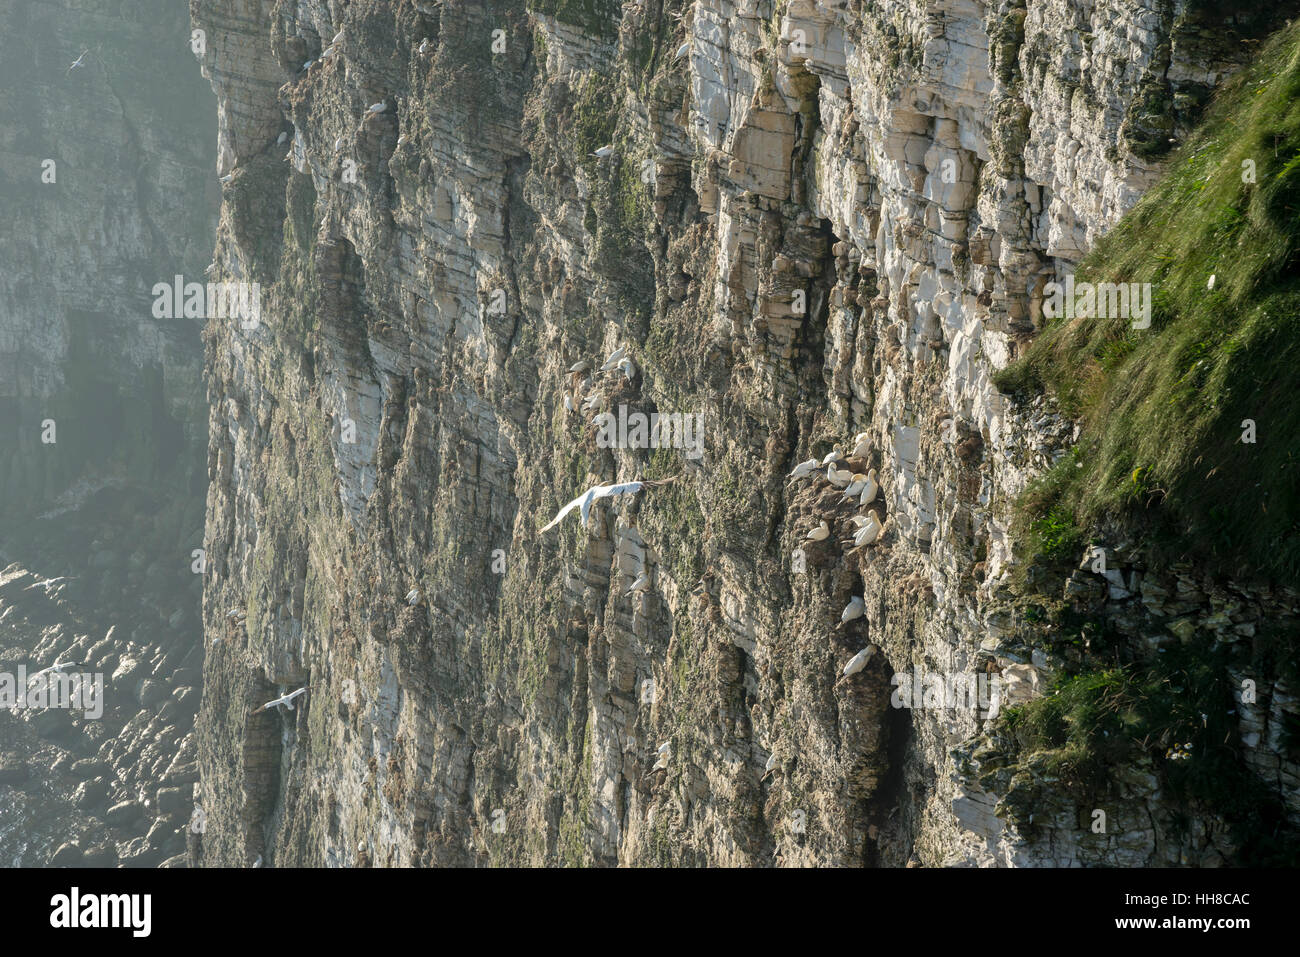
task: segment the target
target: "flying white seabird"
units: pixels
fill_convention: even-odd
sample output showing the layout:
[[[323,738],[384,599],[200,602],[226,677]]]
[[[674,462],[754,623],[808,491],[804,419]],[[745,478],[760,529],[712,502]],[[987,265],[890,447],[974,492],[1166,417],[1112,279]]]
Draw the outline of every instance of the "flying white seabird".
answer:
[[[671,478],[655,481],[636,481],[594,486],[562,507],[550,523],[543,527],[540,531],[545,532],[556,526],[575,508],[580,510],[584,527],[588,524],[592,504],[602,498],[618,495],[638,493],[644,488],[663,485],[675,480],[675,476]]]
[[[295,698],[305,693],[309,689],[305,686],[301,688],[283,695],[282,696],[267,703],[258,710],[269,710],[275,707],[282,705],[288,710],[294,710],[292,702]]]

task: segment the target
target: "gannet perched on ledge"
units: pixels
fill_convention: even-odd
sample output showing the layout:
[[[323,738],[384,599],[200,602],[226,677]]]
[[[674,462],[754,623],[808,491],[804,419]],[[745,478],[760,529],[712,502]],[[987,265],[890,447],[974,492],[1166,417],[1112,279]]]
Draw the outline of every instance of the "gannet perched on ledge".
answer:
[[[305,686],[292,692],[285,694],[280,697],[269,702],[256,711],[264,711],[282,705],[288,710],[292,711],[294,708],[292,703],[293,699],[303,694],[309,689]]]
[[[823,519],[818,526],[805,535],[805,540],[810,541],[821,541],[826,539],[830,533],[830,529],[828,523]]]
[[[879,490],[879,486],[877,477],[877,473],[875,469],[869,469],[866,478],[865,484],[861,491],[860,502],[860,506],[865,506],[874,501]]]
[[[599,499],[615,495],[634,494],[648,487],[663,485],[675,480],[676,476],[671,478],[654,481],[637,480],[619,484],[598,485],[591,488],[565,505],[547,525],[539,531],[545,532],[556,526],[572,511],[576,508],[580,509],[583,525],[587,525],[592,504]]]
[[[857,653],[843,668],[842,673],[845,676],[850,676],[862,670],[866,665],[876,650],[876,645],[869,645]]]
[[[811,474],[818,469],[819,465],[818,461],[814,458],[805,461],[798,464],[787,477],[789,480],[793,481]]]
[[[417,587],[413,587],[404,598],[409,606],[417,605],[421,601],[422,595],[420,589]]]
[[[851,455],[858,458],[866,457],[870,450],[869,440],[869,436],[867,432],[859,432],[854,439],[854,446]]]
[[[626,353],[626,345],[624,344],[616,348],[602,365],[599,371],[606,372],[616,368],[621,360],[623,359]]]
[[[865,614],[865,605],[862,597],[858,596],[852,596],[847,606],[843,609],[840,622],[840,627],[851,621],[861,617]]]
[[[645,592],[649,586],[649,577],[648,573],[642,572],[625,594],[629,596],[635,593]]]

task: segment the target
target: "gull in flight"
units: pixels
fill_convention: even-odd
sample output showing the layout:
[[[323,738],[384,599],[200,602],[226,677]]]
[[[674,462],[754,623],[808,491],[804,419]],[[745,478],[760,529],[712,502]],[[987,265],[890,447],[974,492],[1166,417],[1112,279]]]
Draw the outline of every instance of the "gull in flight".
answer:
[[[619,364],[626,354],[626,345],[624,344],[615,349],[610,355],[601,367],[599,371],[604,372],[617,368]]]
[[[292,703],[293,699],[305,693],[308,689],[305,685],[304,687],[288,693],[267,703],[257,711],[268,710],[281,705],[291,712],[294,708]]]
[[[638,480],[629,482],[594,486],[562,507],[552,521],[542,528],[540,532],[545,532],[558,525],[575,508],[580,510],[584,527],[587,525],[592,505],[599,499],[622,494],[635,494],[648,487],[663,485],[675,480],[675,476],[671,478],[655,481],[644,481]]]
[[[404,598],[409,606],[417,605],[421,601],[422,595],[420,589],[417,587],[413,587]]]
[[[589,155],[591,155],[597,158],[604,159],[609,157],[614,153],[614,149],[612,145],[607,145],[599,148]]]
[[[842,670],[843,676],[850,676],[862,670],[866,665],[876,650],[876,645],[868,645],[849,660]]]
[[[822,520],[818,526],[805,535],[805,540],[810,541],[823,541],[830,535],[830,529],[826,521]]]
[[[56,663],[27,677],[29,688],[32,682],[54,672],[62,673],[64,669],[77,666],[79,663],[75,661],[56,661]]]
[[[819,465],[817,459],[810,459],[797,464],[788,477],[789,480],[793,481],[811,474],[818,469]]]
[[[82,66],[85,57],[89,51],[87,47],[81,54],[69,67],[65,74],[65,76],[69,74],[74,70]]]
[[[865,614],[865,606],[862,597],[858,596],[853,596],[850,600],[847,606],[843,609],[840,622],[840,626],[846,625],[849,622],[861,617]]]

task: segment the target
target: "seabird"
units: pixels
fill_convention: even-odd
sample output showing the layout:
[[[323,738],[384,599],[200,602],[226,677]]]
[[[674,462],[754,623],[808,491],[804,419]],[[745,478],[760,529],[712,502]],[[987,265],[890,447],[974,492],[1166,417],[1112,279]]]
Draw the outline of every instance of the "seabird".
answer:
[[[854,447],[852,453],[852,457],[864,457],[869,454],[870,449],[869,440],[869,436],[867,432],[859,432],[854,439]]]
[[[861,506],[866,506],[875,500],[879,489],[879,485],[877,479],[877,473],[875,469],[869,469],[866,478],[866,482],[862,490],[859,501]]]
[[[81,54],[69,67],[65,74],[65,75],[70,74],[73,70],[82,66],[84,58],[89,52],[87,47]]]
[[[426,52],[429,43],[428,39],[424,39],[421,43],[417,51],[422,54]]]
[[[336,34],[331,41],[331,46],[337,45],[343,39],[344,35],[344,30],[340,29]]]
[[[334,146],[334,151],[338,151],[341,146],[343,141],[342,137],[337,137]]]
[[[674,56],[674,63],[685,56],[690,50],[690,41],[685,42],[679,47]]]
[[[842,675],[846,676],[850,676],[862,670],[866,665],[876,650],[876,645],[868,645],[849,660],[842,670]]]
[[[233,172],[221,177],[221,183],[225,184],[229,184],[233,179]]]
[[[590,155],[602,159],[606,158],[612,155],[614,151],[613,145],[607,145],[599,148]]]
[[[836,462],[843,457],[842,453],[837,449],[832,449],[832,451],[825,456],[821,462],[821,465],[825,466],[829,466]]]
[[[48,667],[28,676],[27,679],[30,687],[30,683],[52,672],[62,672],[64,669],[77,666],[80,662],[72,661],[56,661],[56,663]]]
[[[671,757],[670,742],[664,742],[657,750],[658,759],[652,768],[654,770],[666,769],[667,764]]]
[[[226,619],[243,620],[247,616],[242,608],[231,608],[226,615]]]
[[[216,272],[218,268],[218,264],[214,262],[205,268],[205,275],[211,276],[212,274]]]
[[[646,591],[649,586],[649,575],[643,571],[636,579],[625,595],[629,595]]]
[[[1207,284],[1207,290],[1212,291],[1214,288],[1216,280],[1216,275],[1212,274],[1209,278]]]
[[[630,382],[636,374],[636,367],[633,361],[630,357],[625,357],[619,361],[616,368],[622,371]]]
[[[625,494],[634,494],[648,487],[663,485],[675,480],[676,476],[672,478],[655,481],[636,480],[631,482],[594,486],[562,507],[552,521],[542,528],[541,532],[547,531],[559,524],[568,514],[576,508],[580,510],[584,528],[588,522],[591,508],[594,502],[602,498]]]
[[[805,540],[810,541],[821,541],[826,539],[830,533],[830,529],[826,521],[822,520],[818,526],[805,535]]]
[[[599,371],[604,372],[617,368],[618,364],[623,358],[626,352],[626,345],[620,345],[614,352],[613,351],[601,367]]]
[[[591,364],[590,360],[580,360],[569,367],[568,372],[571,373],[581,373],[591,368]]]
[[[409,606],[417,605],[421,601],[422,595],[420,590],[418,587],[414,587],[405,595],[405,600]]]
[[[570,413],[574,412],[574,404],[572,395],[566,392],[564,395],[563,405],[566,412]]]
[[[877,541],[883,529],[883,525],[876,510],[872,509],[868,514],[866,523],[855,533],[853,541],[855,546],[869,545]]]
[[[789,475],[788,479],[792,481],[805,477],[818,469],[818,463],[816,459],[810,459],[803,462],[799,463]]]
[[[277,145],[282,145],[286,141],[288,136],[287,131],[282,131],[279,135],[276,142]]]
[[[583,402],[581,409],[585,412],[590,412],[602,408],[604,404],[605,400],[604,396],[599,393],[594,393]]]
[[[777,761],[777,756],[774,751],[769,757],[765,765],[764,774],[771,772],[776,767]]]
[[[853,596],[842,612],[840,624],[842,626],[853,620],[862,617],[865,613],[865,606],[862,597],[858,596]]]
[[[263,857],[259,854],[256,859],[252,866],[254,868],[261,868],[263,864]]]
[[[858,496],[866,486],[867,479],[867,475],[863,473],[854,473],[849,485],[845,490],[843,496],[843,501]]]
[[[307,71],[310,67],[315,61],[314,58],[313,60],[309,60],[304,63],[302,67],[302,71]]]
[[[372,114],[379,114],[385,112],[387,105],[382,101],[371,105],[367,110],[367,113]]]
[[[258,710],[269,710],[274,707],[282,705],[288,710],[292,711],[294,708],[292,703],[293,699],[305,693],[309,689],[306,686],[284,695],[267,703]]]
[[[827,466],[826,476],[829,482],[836,487],[843,488],[847,486],[852,480],[853,474],[847,470],[837,469],[831,464]]]

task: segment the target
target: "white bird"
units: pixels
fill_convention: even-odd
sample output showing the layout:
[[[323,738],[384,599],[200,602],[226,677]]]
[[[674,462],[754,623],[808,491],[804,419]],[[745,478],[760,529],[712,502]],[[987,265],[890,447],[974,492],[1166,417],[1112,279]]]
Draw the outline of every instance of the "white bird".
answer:
[[[367,110],[367,114],[379,114],[385,112],[387,105],[382,101],[371,105]]]
[[[410,607],[416,605],[421,601],[422,595],[420,590],[418,587],[414,587],[405,595],[405,600]]]
[[[631,381],[636,374],[636,366],[631,358],[625,357],[619,361],[616,368],[624,373],[627,379]]]
[[[852,453],[852,457],[864,457],[870,452],[869,437],[868,432],[859,432],[854,439],[854,447]]]
[[[842,670],[842,675],[849,676],[861,671],[866,665],[876,650],[876,645],[869,645],[852,657]]]
[[[853,540],[855,547],[872,544],[877,541],[883,529],[883,525],[876,510],[872,509],[868,514],[868,520],[855,534]]]
[[[281,145],[286,141],[288,136],[287,131],[282,131],[279,135],[276,141],[277,145]]]
[[[332,44],[322,51],[320,58],[322,61],[327,58],[333,54],[335,49]]]
[[[336,139],[334,146],[334,151],[338,151],[341,146],[343,141],[342,136]]]
[[[226,618],[230,619],[241,620],[247,616],[242,608],[232,608],[226,613]]]
[[[82,66],[85,56],[89,53],[88,49],[85,49],[80,55],[69,67],[65,74],[65,76],[71,73],[73,70]]]
[[[574,412],[574,404],[572,395],[566,392],[564,395],[563,404],[566,412],[570,413]]]
[[[604,396],[599,393],[594,393],[582,403],[582,411],[589,412],[602,408],[605,402]]]
[[[777,761],[777,756],[774,751],[769,757],[765,765],[764,774],[771,772],[776,767]]]
[[[607,145],[599,148],[589,155],[602,159],[609,157],[614,153],[614,149],[612,145]]]
[[[836,462],[843,457],[842,453],[837,450],[839,449],[832,449],[832,451],[825,456],[821,462],[821,465],[825,466],[829,466]]]
[[[656,748],[656,753],[660,755],[668,754],[670,751],[670,741],[665,741]]]
[[[220,181],[224,184],[229,184],[233,179],[233,173],[231,173],[221,177]]]
[[[826,521],[822,520],[818,526],[805,535],[805,540],[810,541],[821,541],[826,539],[830,533],[830,529]]]
[[[333,46],[338,44],[343,39],[344,35],[344,30],[340,29],[336,34],[331,41],[330,45]]]
[[[269,710],[274,707],[282,705],[288,710],[294,710],[292,702],[295,698],[305,693],[308,689],[306,686],[284,695],[267,703],[260,710]]]
[[[629,596],[635,593],[645,592],[649,586],[649,575],[643,571],[636,579],[633,584],[625,594]]]
[[[831,484],[839,488],[843,488],[847,486],[852,479],[853,474],[847,470],[837,469],[831,464],[827,466],[826,477]]]
[[[600,368],[601,372],[609,371],[616,368],[625,355],[626,351],[626,345],[624,344],[615,349]]]
[[[689,41],[682,44],[677,50],[674,56],[674,62],[675,62],[683,58],[690,50],[691,45]]]
[[[218,269],[218,264],[214,262],[205,268],[205,275],[212,276]]]
[[[849,602],[843,610],[841,616],[840,625],[842,626],[853,620],[862,617],[865,613],[865,605],[862,597],[858,596],[852,596]]]
[[[870,519],[864,516],[856,515],[850,519],[859,529],[869,523]]]
[[[819,465],[816,459],[810,459],[796,465],[788,477],[789,480],[793,481],[806,476],[818,469]]]
[[[429,43],[428,39],[424,39],[421,43],[417,51],[422,54],[426,52]]]
[[[259,854],[252,866],[254,868],[261,868],[263,864],[263,857]]]
[[[853,473],[851,482],[844,491],[842,500],[847,500],[856,497],[862,492],[866,485],[867,479],[867,475],[863,473]]]
[[[648,487],[663,485],[675,480],[675,477],[656,481],[646,481],[638,480],[629,482],[594,486],[562,507],[551,522],[539,531],[545,532],[559,524],[566,516],[576,508],[580,510],[584,528],[587,524],[593,503],[602,498],[625,494],[635,494]]]
[[[302,70],[305,71],[309,69],[311,65],[316,61],[314,60],[307,60],[303,65]]]
[[[1207,285],[1207,290],[1213,291],[1216,280],[1216,275],[1212,274],[1209,278]]]
[[[590,369],[592,364],[590,360],[580,360],[569,367],[568,372],[571,373],[580,373]]]
[[[56,663],[46,668],[29,675],[27,679],[30,687],[30,683],[52,672],[62,672],[64,669],[77,666],[79,663],[75,661],[56,661]]]
[[[879,485],[877,479],[877,473],[875,469],[869,469],[866,478],[866,482],[861,492],[859,501],[861,506],[865,506],[874,501],[879,490]]]
[[[670,746],[670,742],[664,742],[657,750],[658,759],[653,766],[652,770],[666,769],[669,760],[671,756]]]

